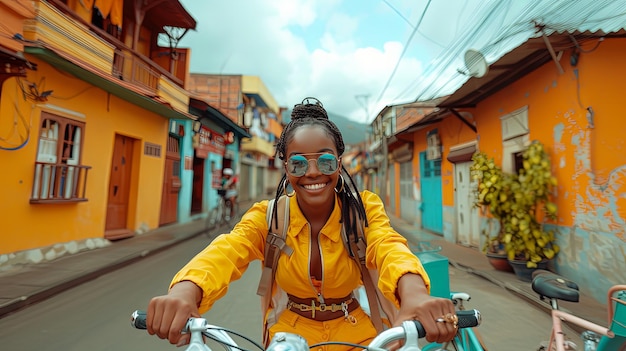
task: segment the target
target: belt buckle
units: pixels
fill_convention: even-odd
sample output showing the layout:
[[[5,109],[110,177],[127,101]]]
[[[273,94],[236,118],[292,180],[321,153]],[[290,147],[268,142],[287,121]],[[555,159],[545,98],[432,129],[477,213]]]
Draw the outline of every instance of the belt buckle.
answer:
[[[322,312],[326,311],[328,306],[326,304],[322,303],[319,306],[319,311]]]

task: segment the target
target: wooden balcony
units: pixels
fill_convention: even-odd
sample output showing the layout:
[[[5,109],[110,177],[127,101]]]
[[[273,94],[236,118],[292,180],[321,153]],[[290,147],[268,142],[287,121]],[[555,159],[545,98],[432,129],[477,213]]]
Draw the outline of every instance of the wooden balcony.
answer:
[[[43,47],[62,52],[76,60],[112,77],[134,85],[145,91],[147,95],[158,96],[177,109],[185,111],[188,109],[188,94],[184,88],[184,80],[187,75],[189,63],[189,49],[177,48],[172,51],[168,48],[158,48],[148,57],[129,47],[117,38],[77,16],[65,5],[59,1],[49,1],[40,0],[34,2],[36,11],[36,17],[25,22],[24,37],[28,40],[44,43]]]
[[[92,166],[62,164],[58,164],[42,162],[35,162],[34,179],[30,203],[48,203],[71,202],[78,202],[87,201],[86,194],[87,175]]]
[[[273,144],[257,136],[253,136],[252,138],[246,138],[242,139],[241,144],[241,151],[243,152],[247,151],[252,152],[257,152],[265,155],[269,157],[274,156],[274,148]]]

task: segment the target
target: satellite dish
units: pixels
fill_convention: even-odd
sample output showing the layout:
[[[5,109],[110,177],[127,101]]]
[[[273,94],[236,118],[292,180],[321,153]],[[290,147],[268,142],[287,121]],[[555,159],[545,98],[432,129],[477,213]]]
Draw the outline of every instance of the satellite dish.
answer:
[[[468,70],[468,74],[473,77],[479,78],[484,76],[488,71],[488,65],[483,54],[476,50],[470,49],[466,51],[464,58],[466,66]]]

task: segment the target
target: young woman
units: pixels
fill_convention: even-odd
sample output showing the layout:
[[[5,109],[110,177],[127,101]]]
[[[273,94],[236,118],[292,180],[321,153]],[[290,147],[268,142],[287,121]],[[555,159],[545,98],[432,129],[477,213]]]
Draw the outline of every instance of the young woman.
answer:
[[[277,264],[275,282],[287,293],[289,303],[269,331],[270,338],[278,331],[300,334],[311,344],[327,341],[342,341],[367,345],[377,334],[372,322],[351,293],[361,282],[360,269],[344,245],[340,232],[342,224],[348,233],[356,233],[356,214],[365,219],[364,233],[367,244],[366,262],[368,267],[378,269],[379,277],[378,286],[386,298],[400,308],[394,325],[399,325],[406,320],[420,320],[427,332],[427,340],[441,342],[451,340],[456,332],[456,324],[442,322],[443,316],[456,313],[450,300],[429,296],[429,278],[416,256],[409,250],[406,240],[391,227],[382,202],[378,196],[368,191],[356,192],[354,183],[341,164],[341,156],[345,148],[341,134],[317,99],[308,98],[293,108],[291,122],[285,127],[276,147],[277,156],[284,162],[285,173],[277,191],[277,199],[284,193],[290,196],[290,211],[286,242],[294,251],[290,256],[283,254]],[[212,307],[214,302],[225,294],[230,282],[239,278],[252,260],[263,259],[268,228],[266,217],[268,200],[253,205],[229,234],[220,236],[179,271],[172,281],[167,295],[153,298],[149,304],[147,314],[148,333],[169,339],[171,343],[183,344],[189,341],[180,332],[190,316],[198,317]],[[347,307],[342,311],[302,311],[301,306],[318,306],[322,304]],[[293,192],[287,193],[287,184],[293,188]]]

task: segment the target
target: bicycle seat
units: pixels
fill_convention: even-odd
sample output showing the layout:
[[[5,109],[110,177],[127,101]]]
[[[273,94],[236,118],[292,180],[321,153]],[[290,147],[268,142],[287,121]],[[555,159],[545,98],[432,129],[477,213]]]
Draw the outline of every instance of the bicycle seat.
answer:
[[[544,270],[537,270],[533,272],[532,289],[543,297],[553,298],[565,301],[574,302],[579,302],[579,288],[576,283],[554,273]]]

